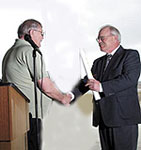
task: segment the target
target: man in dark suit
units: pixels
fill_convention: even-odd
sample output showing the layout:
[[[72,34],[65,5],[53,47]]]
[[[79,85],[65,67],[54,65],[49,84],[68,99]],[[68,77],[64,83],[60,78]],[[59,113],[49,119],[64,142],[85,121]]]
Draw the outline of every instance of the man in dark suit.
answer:
[[[136,150],[137,146],[138,136],[138,124],[141,123],[141,114],[138,97],[137,90],[138,78],[139,78],[141,66],[140,61],[139,54],[136,50],[128,49],[124,49],[120,44],[121,40],[121,36],[119,31],[114,26],[106,25],[100,29],[97,40],[98,44],[99,44],[100,50],[107,54],[95,60],[92,67],[91,71],[95,79],[89,79],[86,77],[78,83],[75,87],[72,92],[76,98],[82,94],[86,93],[89,89],[93,91],[99,92],[101,99],[94,99],[93,126],[99,126],[99,131],[100,139],[102,150]]]

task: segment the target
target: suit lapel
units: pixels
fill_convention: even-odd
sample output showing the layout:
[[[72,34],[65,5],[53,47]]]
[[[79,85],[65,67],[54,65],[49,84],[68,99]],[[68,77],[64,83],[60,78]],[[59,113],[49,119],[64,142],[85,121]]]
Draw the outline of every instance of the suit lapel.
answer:
[[[105,71],[104,70],[107,59],[107,55],[106,54],[103,58],[101,68],[100,77],[100,81],[104,80],[103,79],[103,74]]]
[[[100,68],[99,81],[102,81],[103,79],[103,75],[106,62],[107,56],[108,55],[104,55],[102,59],[101,60],[101,65],[99,66]]]
[[[107,79],[108,76],[110,71],[114,68],[116,68],[116,67],[120,62],[122,55],[122,54],[124,51],[121,45],[119,48],[112,57],[106,69],[103,73],[103,82],[106,78]]]
[[[101,57],[96,60],[93,65],[91,69],[92,75],[93,73],[94,78],[101,82],[102,81],[103,73],[105,65],[106,59],[106,55],[105,55]]]

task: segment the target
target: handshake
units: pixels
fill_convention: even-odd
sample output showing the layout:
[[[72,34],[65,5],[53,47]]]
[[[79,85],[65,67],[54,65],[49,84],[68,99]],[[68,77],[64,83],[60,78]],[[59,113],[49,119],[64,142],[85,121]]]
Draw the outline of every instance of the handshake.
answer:
[[[100,85],[101,84],[98,80],[94,79],[88,79],[86,84],[84,85],[87,87],[91,90],[93,91],[100,92],[101,91],[100,88],[101,90]],[[60,102],[65,105],[70,105],[71,101],[75,98],[74,97],[73,93],[69,92],[69,93],[62,94],[63,96],[61,98]]]
[[[63,95],[63,96],[61,100],[61,103],[67,106],[69,106],[71,101],[72,101],[73,97],[72,94],[68,93],[64,94]]]

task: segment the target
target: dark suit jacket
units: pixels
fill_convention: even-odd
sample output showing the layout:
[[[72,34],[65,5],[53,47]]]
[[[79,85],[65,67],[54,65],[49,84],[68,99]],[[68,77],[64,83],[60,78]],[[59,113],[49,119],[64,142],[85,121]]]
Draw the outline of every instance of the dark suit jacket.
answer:
[[[93,124],[95,126],[99,125],[99,122],[102,120],[106,126],[111,127],[121,126],[126,125],[131,125],[141,123],[141,112],[139,104],[138,96],[137,91],[138,78],[139,78],[141,66],[138,51],[129,49],[125,49],[124,50],[122,46],[120,46],[113,56],[106,70],[104,72],[104,68],[106,60],[106,55],[103,56],[95,60],[94,62],[91,70],[94,77],[96,79],[100,81],[102,85],[103,91],[104,92],[99,94],[101,94],[101,99],[98,101],[94,101]],[[89,90],[85,85],[87,81],[87,77],[84,78],[84,79],[80,81],[76,87],[72,91],[76,97],[76,99],[79,95],[83,94]]]

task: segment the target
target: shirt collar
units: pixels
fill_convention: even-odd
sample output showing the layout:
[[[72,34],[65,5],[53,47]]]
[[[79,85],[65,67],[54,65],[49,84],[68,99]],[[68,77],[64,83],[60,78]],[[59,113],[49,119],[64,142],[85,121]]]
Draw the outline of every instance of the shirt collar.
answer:
[[[118,47],[114,49],[111,53],[107,53],[107,55],[111,54],[113,56],[117,50],[120,46],[120,44]]]

